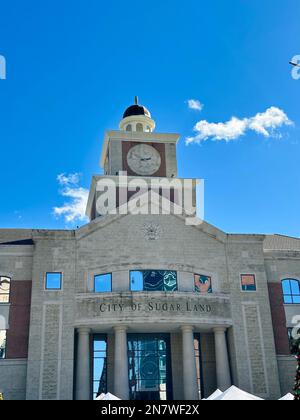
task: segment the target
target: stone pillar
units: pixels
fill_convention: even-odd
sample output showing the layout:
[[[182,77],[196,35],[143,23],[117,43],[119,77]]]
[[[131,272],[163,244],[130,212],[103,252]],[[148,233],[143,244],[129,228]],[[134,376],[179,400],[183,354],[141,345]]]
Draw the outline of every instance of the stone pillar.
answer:
[[[184,400],[199,400],[199,394],[197,378],[196,363],[195,355],[194,338],[194,332],[192,326],[181,326],[182,333],[183,355],[183,378],[184,396]]]
[[[226,338],[226,328],[222,327],[218,327],[214,329],[215,341],[216,364],[217,378],[217,383],[218,387],[221,391],[225,391],[232,386],[231,380],[229,360],[228,353]]]
[[[90,392],[91,388],[91,384],[90,371],[91,371],[90,364],[90,328],[78,328],[78,341],[77,354],[76,377],[76,400],[90,400],[91,397]]]
[[[127,326],[118,326],[114,328],[115,334],[115,347],[114,364],[115,362],[114,371],[114,395],[123,400],[129,400],[129,381],[128,358],[127,330]]]

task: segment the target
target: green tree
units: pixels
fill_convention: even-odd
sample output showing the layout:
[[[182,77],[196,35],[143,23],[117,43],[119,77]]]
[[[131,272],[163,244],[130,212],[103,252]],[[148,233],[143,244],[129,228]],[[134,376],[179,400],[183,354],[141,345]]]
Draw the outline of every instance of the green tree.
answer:
[[[295,400],[300,401],[300,338],[296,340],[295,340],[292,347],[292,351],[296,358],[298,363],[297,368],[294,391]]]

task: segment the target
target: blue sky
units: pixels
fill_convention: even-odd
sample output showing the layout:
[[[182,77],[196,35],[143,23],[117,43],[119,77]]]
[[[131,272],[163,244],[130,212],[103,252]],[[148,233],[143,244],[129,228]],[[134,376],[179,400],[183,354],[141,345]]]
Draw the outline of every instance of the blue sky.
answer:
[[[179,132],[182,136],[178,151],[180,176],[204,178],[206,182],[205,199],[206,220],[226,231],[236,233],[278,233],[300,237],[300,196],[299,192],[300,122],[299,110],[300,80],[293,80],[288,62],[300,52],[300,0],[190,0],[112,1],[9,1],[0,0],[0,52],[7,60],[7,80],[0,80],[0,148],[2,167],[0,182],[1,195],[0,228],[59,228],[72,227],[62,218],[53,217],[53,208],[64,204],[68,199],[61,196],[57,176],[62,173],[81,173],[80,187],[89,188],[91,176],[100,171],[98,164],[105,130],[116,129],[124,109],[133,102],[134,95],[139,95],[141,102],[151,110],[159,132]],[[225,123],[235,116],[241,121],[248,121],[259,113],[264,113],[271,107],[281,110],[294,125],[280,125],[269,137],[250,129],[230,141],[216,141],[211,137],[196,144],[185,145],[185,138],[195,136],[193,126],[202,119],[209,129],[211,123]],[[189,109],[187,99],[198,99],[204,106],[201,112]]]

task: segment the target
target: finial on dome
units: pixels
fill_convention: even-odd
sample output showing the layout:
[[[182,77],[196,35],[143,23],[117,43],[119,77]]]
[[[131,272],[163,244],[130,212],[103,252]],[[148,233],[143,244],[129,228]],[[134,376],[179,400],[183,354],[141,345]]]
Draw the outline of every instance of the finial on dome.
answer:
[[[138,96],[135,96],[134,101],[134,105],[129,106],[125,111],[123,115],[123,118],[120,123],[120,130],[131,131],[135,132],[137,131],[148,132],[153,132],[155,128],[155,121],[151,117],[149,110],[143,106],[139,104],[139,100]]]

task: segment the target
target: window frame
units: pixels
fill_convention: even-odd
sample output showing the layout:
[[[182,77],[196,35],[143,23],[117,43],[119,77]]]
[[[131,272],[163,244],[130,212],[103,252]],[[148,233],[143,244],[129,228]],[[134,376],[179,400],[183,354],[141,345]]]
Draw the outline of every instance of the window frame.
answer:
[[[129,333],[127,337],[128,364],[130,368],[130,362],[132,359],[139,362],[142,359],[147,355],[147,351],[144,346],[141,346],[136,349],[135,350],[131,348],[133,343],[142,343],[144,344],[150,341],[151,342],[155,343],[156,349],[148,353],[153,353],[156,360],[160,358],[158,357],[163,354],[167,357],[165,359],[166,361],[165,368],[166,374],[166,393],[167,401],[173,400],[173,385],[172,364],[172,358],[171,335],[170,333]],[[138,363],[134,366],[137,366],[137,376],[136,380],[139,382],[143,380],[141,373],[142,365]],[[159,345],[162,340],[165,344],[165,349],[160,349]],[[132,399],[133,396],[132,386],[129,386],[130,390],[130,396]],[[132,378],[130,376],[131,373],[129,368],[129,382]],[[154,379],[147,379],[154,382],[160,380]],[[138,401],[133,399],[131,401]],[[142,390],[137,392],[143,392]],[[165,401],[164,399],[159,401]]]
[[[285,278],[281,280],[281,284],[282,292],[283,297],[284,305],[300,305],[300,302],[294,302],[294,298],[296,297],[300,299],[300,282],[297,278],[293,278],[292,277],[288,278]],[[290,285],[294,282],[297,283],[299,288],[299,294],[294,294],[292,290],[292,286]],[[284,293],[284,285],[287,281],[289,284],[290,294],[288,294]],[[292,298],[291,299],[292,302],[288,302],[286,301],[286,297]]]
[[[108,355],[109,357],[108,350],[109,346],[108,339],[108,335],[104,333],[105,334],[98,334],[98,333],[92,335],[90,344],[91,362],[91,372],[92,370],[91,379],[91,389],[92,397],[93,401],[95,398],[95,394],[97,394],[94,390],[95,383],[99,382],[99,386],[100,384],[102,376],[101,376],[99,381],[95,379],[95,360],[98,359],[103,359],[104,361],[104,368],[106,368],[105,374],[105,378],[106,382],[105,385],[106,389],[106,393],[107,393],[108,385],[108,370],[107,372],[108,364]],[[96,341],[101,341],[105,342],[106,347],[105,351],[99,350],[95,350],[95,342],[98,342]],[[100,357],[100,354],[102,354],[105,353],[105,357]],[[106,362],[106,367],[105,365]]]
[[[172,270],[154,269],[131,269],[133,270],[129,270],[129,291],[132,293],[144,293],[142,292],[149,293],[175,293],[179,291],[178,276],[178,271],[176,270]],[[148,290],[144,290],[144,283],[143,285],[143,289],[138,291],[136,291],[132,290],[131,273],[136,272],[160,272],[158,271],[171,272],[176,273],[176,291],[168,292],[169,291],[155,290],[152,291]]]
[[[255,273],[248,274],[244,273],[241,273],[240,276],[240,284],[241,292],[244,293],[256,293],[258,292],[257,277]],[[242,278],[245,276],[249,276],[254,277],[255,285],[255,290],[243,290]]]
[[[6,360],[7,358],[7,332],[8,330],[6,329],[2,329],[4,330],[0,330],[0,331],[4,331],[5,333],[5,342],[4,353],[4,357],[0,357],[0,361],[2,360]]]
[[[112,293],[113,291],[113,277],[111,272],[107,272],[109,273],[95,274],[93,276],[93,293],[100,294],[108,293]],[[101,291],[96,291],[96,277],[101,277],[104,276],[110,276],[110,291],[106,291],[100,292]]]
[[[136,124],[136,132],[144,132],[144,127],[143,123],[139,122]]]
[[[200,333],[194,333],[194,345],[195,355],[197,370],[197,381],[199,397],[199,400],[204,398],[206,397],[205,392],[205,382],[203,366],[203,359],[202,338],[202,334]],[[196,341],[198,344],[198,350],[196,347]],[[198,370],[197,361],[199,364],[199,372]]]
[[[213,290],[213,284],[212,279],[213,279],[212,275],[201,274],[197,273],[193,273],[194,287],[194,293],[195,293],[201,296],[205,295],[209,295],[214,293]],[[203,293],[197,291],[196,289],[195,278],[196,276],[209,278],[211,282],[210,288],[211,290],[211,292]]]
[[[8,301],[6,302],[1,302],[0,300],[0,305],[7,305],[11,303],[11,290],[12,280],[10,276],[1,275],[0,277],[0,281],[1,279],[5,279],[9,280],[9,289],[8,293],[3,293],[2,296],[8,296]]]
[[[288,327],[287,329],[287,333],[289,344],[290,353],[292,356],[296,356],[297,354],[296,349],[294,353],[292,349],[293,349],[294,345],[297,341],[292,336],[292,331],[293,331],[295,327]]]
[[[64,273],[59,271],[57,272],[52,271],[50,272],[45,272],[44,279],[44,290],[47,292],[58,292],[63,291],[63,281]],[[60,274],[60,288],[48,288],[47,285],[47,276],[52,274]]]

